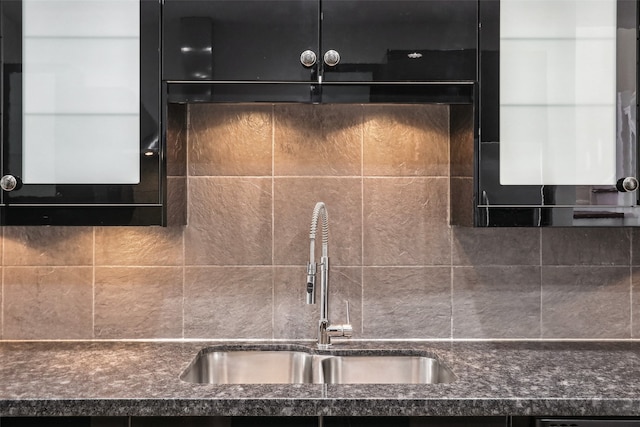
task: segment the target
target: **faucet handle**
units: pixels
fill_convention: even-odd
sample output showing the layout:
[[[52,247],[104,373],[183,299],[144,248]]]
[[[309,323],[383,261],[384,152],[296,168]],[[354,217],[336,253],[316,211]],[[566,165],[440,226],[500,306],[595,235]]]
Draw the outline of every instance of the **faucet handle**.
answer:
[[[345,300],[346,306],[346,322],[347,324],[351,324],[350,319],[350,305],[348,300]]]
[[[350,321],[350,305],[348,300],[345,300],[346,306],[346,322],[342,327],[342,336],[345,337],[352,337],[353,335],[353,328]]]
[[[353,336],[353,330],[352,325],[347,323],[347,324],[330,325],[326,326],[326,331],[328,336],[333,337],[344,337],[349,338]]]
[[[345,299],[346,307],[346,323],[342,324],[330,325],[326,325],[326,332],[329,337],[342,337],[349,338],[353,336],[353,328],[350,322],[350,312],[349,301]]]

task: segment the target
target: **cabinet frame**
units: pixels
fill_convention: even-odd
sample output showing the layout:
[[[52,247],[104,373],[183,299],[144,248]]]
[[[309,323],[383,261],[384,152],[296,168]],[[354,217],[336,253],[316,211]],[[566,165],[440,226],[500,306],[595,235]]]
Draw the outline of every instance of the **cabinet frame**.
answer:
[[[163,132],[161,128],[160,30],[161,4],[159,0],[140,0],[140,182],[136,184],[24,184],[22,188],[10,192],[2,191],[0,195],[0,225],[166,225],[166,164]],[[21,175],[21,146],[22,106],[10,101],[12,90],[17,92],[16,81],[21,82],[22,34],[21,24],[22,2],[15,0],[0,0],[0,22],[1,42],[0,74],[2,102],[1,107],[2,175],[8,174]],[[152,156],[145,156],[144,151],[152,151]],[[8,52],[12,45],[15,52]],[[16,158],[19,166],[14,166]],[[17,98],[21,101],[21,93]]]
[[[479,90],[477,126],[478,137],[475,143],[474,154],[474,225],[478,227],[495,227],[602,226],[640,226],[640,192],[626,193],[625,202],[631,198],[632,203],[609,206],[601,204],[587,204],[583,205],[563,203],[582,186],[564,185],[501,185],[499,176],[500,112],[500,0],[479,0]],[[638,60],[638,25],[640,21],[640,6],[636,0],[618,0],[618,28],[635,28],[636,38],[635,53]],[[638,155],[638,139],[636,134],[636,169],[640,168],[640,159]],[[640,86],[637,63],[635,73],[636,89]],[[636,115],[635,126],[638,130],[638,119]],[[636,96],[636,112],[639,104]],[[616,191],[613,185],[608,191]]]
[[[334,67],[328,67],[323,60],[324,53],[331,49],[341,50],[341,46],[330,46],[332,38],[328,36],[325,27],[333,25],[334,30],[343,28],[344,22],[335,23],[340,10],[358,5],[356,1],[323,2],[332,6],[333,17],[325,15],[322,0],[288,0],[293,5],[311,6],[304,17],[291,16],[298,20],[287,29],[300,32],[299,22],[313,20],[313,25],[301,40],[296,52],[286,52],[281,58],[272,51],[264,52],[264,57],[247,47],[256,57],[255,69],[228,74],[227,56],[221,58],[203,52],[215,52],[215,26],[213,17],[209,17],[212,28],[202,32],[202,39],[193,39],[187,30],[179,31],[179,19],[192,17],[203,20],[215,12],[216,1],[204,2],[177,0],[166,0],[164,4],[163,30],[163,80],[168,83],[168,102],[176,103],[239,102],[351,103],[473,103],[473,86],[477,81],[477,0],[469,0],[455,4],[441,0],[422,0],[426,11],[438,16],[458,18],[457,27],[467,31],[453,31],[463,40],[441,50],[436,47],[449,43],[449,38],[431,28],[432,40],[421,40],[418,36],[416,42],[406,48],[389,52],[375,48],[375,55],[400,55],[404,62],[395,57],[393,66],[357,59],[350,63],[347,55]],[[298,57],[304,49],[310,49],[317,55],[316,63],[305,70]],[[292,72],[273,72],[269,68],[275,63],[282,63],[284,57],[289,58],[282,68]],[[177,47],[180,36],[188,41],[187,54],[180,54]],[[445,66],[435,61],[429,62],[429,55],[434,52],[437,58],[449,58]],[[187,64],[191,59],[203,72],[188,68]],[[425,63],[431,68],[416,77],[416,71],[421,69]],[[369,25],[371,32],[377,33],[380,29],[375,25]],[[223,72],[217,73],[215,68],[221,61]],[[414,7],[421,2],[409,1],[404,3]],[[236,8],[246,7],[245,2],[236,2]],[[399,18],[411,21],[412,17],[399,14]],[[225,15],[236,16],[237,12],[222,11]],[[200,53],[197,58],[186,58],[196,52]],[[386,7],[393,6],[394,1],[388,1]],[[220,46],[218,52],[230,50]],[[417,59],[407,59],[412,53]],[[405,33],[398,39],[407,39]],[[244,22],[239,28],[248,27]],[[360,6],[366,9],[366,1]],[[365,38],[360,30],[360,39]],[[237,55],[246,55],[244,50]],[[333,24],[327,24],[333,18]]]

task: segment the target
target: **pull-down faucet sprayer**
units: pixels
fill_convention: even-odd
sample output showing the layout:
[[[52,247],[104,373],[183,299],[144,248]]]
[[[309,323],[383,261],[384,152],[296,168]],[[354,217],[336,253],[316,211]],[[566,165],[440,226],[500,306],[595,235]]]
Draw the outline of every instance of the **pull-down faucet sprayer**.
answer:
[[[347,302],[347,323],[339,325],[331,325],[328,318],[328,304],[329,268],[328,245],[328,215],[326,207],[323,202],[318,202],[315,207],[313,212],[310,230],[310,258],[307,268],[306,300],[307,304],[315,304],[315,293],[317,265],[315,261],[315,241],[318,223],[319,218],[322,222],[322,254],[320,260],[320,290],[321,294],[320,309],[320,318],[318,328],[318,347],[326,349],[331,345],[330,340],[331,336],[352,337],[352,327],[349,322],[349,306]]]

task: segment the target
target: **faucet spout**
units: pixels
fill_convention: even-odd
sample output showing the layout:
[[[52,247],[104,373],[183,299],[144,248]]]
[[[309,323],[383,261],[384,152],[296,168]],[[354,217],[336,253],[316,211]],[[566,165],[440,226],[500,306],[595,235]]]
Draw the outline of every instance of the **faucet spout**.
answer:
[[[320,317],[318,325],[318,348],[328,348],[331,344],[330,340],[331,336],[335,336],[352,337],[352,328],[350,324],[336,325],[331,325],[328,318],[329,272],[328,241],[329,230],[327,209],[323,202],[318,202],[315,206],[312,217],[310,232],[310,257],[307,269],[306,300],[307,304],[315,304],[315,299],[316,277],[317,265],[315,259],[315,242],[318,225],[318,221],[322,220],[322,254],[320,260]]]

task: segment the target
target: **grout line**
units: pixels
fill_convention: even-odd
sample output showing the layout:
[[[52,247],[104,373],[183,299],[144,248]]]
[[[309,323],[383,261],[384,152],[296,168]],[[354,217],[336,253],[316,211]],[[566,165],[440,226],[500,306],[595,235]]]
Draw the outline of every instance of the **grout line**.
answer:
[[[452,265],[450,268],[450,338],[454,340],[454,269]]]
[[[186,233],[182,232],[181,240],[182,246],[182,338],[184,339],[186,336],[186,308],[185,310],[186,302],[186,241],[185,234]]]
[[[539,309],[539,338],[542,339],[543,335],[543,292],[542,269],[542,253],[543,241],[542,228],[539,228],[539,266],[538,264],[539,270],[539,288],[540,292]]]
[[[452,159],[452,147],[451,136],[452,130],[451,109],[451,105],[448,105],[447,108],[447,116],[446,114],[448,124],[447,147],[446,156],[447,154],[447,176],[448,180],[447,197],[447,225],[450,230],[452,229],[452,211],[451,207],[452,195],[452,179],[451,175],[452,169],[451,165]],[[453,259],[451,253],[451,264]]]
[[[14,268],[18,269],[22,268],[26,269],[41,268],[45,268],[53,270],[55,269],[78,268],[85,268],[83,269],[93,268],[93,266],[89,264],[71,265],[59,265],[37,264],[33,264],[29,265],[11,265],[6,267]],[[109,264],[102,264],[96,267],[107,268],[124,268],[128,269],[151,268],[180,268],[183,264],[160,265],[152,264],[143,265]],[[215,265],[193,265],[195,266],[206,267],[213,266]],[[228,265],[231,267],[235,267],[237,265]],[[217,267],[225,267],[223,266],[214,266]],[[255,266],[253,265],[245,265],[248,266]]]
[[[365,262],[364,261],[364,247],[365,249],[364,236],[365,231],[364,222],[364,160],[365,152],[364,148],[365,142],[365,109],[364,105],[361,105],[361,142],[360,146],[361,166],[360,186],[361,188],[361,217],[360,222],[361,230],[360,234],[361,246],[360,271],[361,282],[360,299],[361,297],[360,306],[360,315],[361,319],[360,332],[361,336],[364,336],[364,314],[365,292],[364,269]]]
[[[448,174],[449,184],[447,190],[448,194],[447,213],[448,224],[447,225],[450,231],[449,237],[450,253],[450,269],[450,332],[449,336],[452,340],[454,336],[454,283],[453,238],[452,216],[451,203],[452,198],[451,163],[452,158],[451,154],[452,150],[451,133],[452,133],[451,114],[451,106],[448,106],[448,112],[447,116],[448,124],[448,148],[447,152],[448,160]]]
[[[185,108],[183,119],[184,119],[185,133],[184,145],[185,155],[185,176],[186,180],[185,184],[186,196],[186,223],[182,232],[182,337],[186,338],[186,237],[185,228],[188,227],[189,221],[189,215],[190,197],[189,184],[190,180],[189,173],[189,168],[190,154],[189,146],[191,130],[190,123],[190,104],[187,104]]]
[[[94,339],[96,338],[95,328],[96,328],[95,322],[96,312],[95,308],[96,292],[96,228],[95,225],[92,229],[92,323],[91,334]]]
[[[183,266],[193,268],[243,268],[247,267],[256,268],[287,267],[295,268],[306,267],[306,263],[294,264],[222,264],[218,265],[214,264],[189,264],[185,263],[178,264],[156,265],[152,264],[144,265],[129,265],[117,264],[111,265],[107,264],[98,266],[102,268],[122,268],[133,269],[156,268],[162,269],[167,268],[182,268]],[[446,268],[451,267],[447,264],[418,264],[410,265],[406,264],[398,265],[363,265],[368,268],[397,268],[401,269],[418,268]],[[580,268],[589,268],[618,269],[628,267],[623,265],[600,265],[594,264],[584,265],[554,265],[546,266],[546,268],[571,269]],[[7,268],[24,269],[31,269],[40,267],[44,267],[52,269],[71,268],[92,268],[92,266],[87,264],[83,265],[46,265],[14,265],[6,266]],[[463,264],[452,266],[458,268],[460,268],[532,267],[537,267],[537,265],[527,264],[483,264],[481,265]],[[357,268],[361,266],[360,264],[332,264],[332,267],[341,268]]]
[[[275,104],[271,104],[271,109],[271,186],[271,266],[271,290],[272,294],[271,309],[271,335],[272,339],[275,339],[275,323],[276,325],[275,314],[276,295],[275,288],[275,210],[275,133]]]
[[[435,175],[396,175],[394,176],[388,175],[337,175],[259,175],[195,175],[189,177],[192,179],[209,179],[213,178],[222,179],[300,179],[332,179],[336,180],[349,179],[359,179],[363,178],[374,179],[386,179],[390,180],[407,179],[415,180],[418,179],[438,179],[449,180],[449,176]]]
[[[629,256],[629,269],[628,273],[629,281],[629,292],[628,290],[629,300],[628,304],[629,310],[629,323],[628,330],[630,339],[633,335],[633,270],[632,265],[633,237],[631,232],[629,232],[629,248],[628,252]]]
[[[370,338],[365,339],[351,338],[349,342],[376,343],[500,343],[592,343],[598,344],[603,343],[640,343],[640,339],[633,338],[547,338],[543,339],[531,338],[408,338],[382,338],[378,339]],[[0,340],[0,343],[162,343],[261,343],[268,342],[299,343],[314,343],[316,339],[297,339],[287,338],[279,339],[249,338],[212,338],[201,337],[184,339],[176,338],[142,338],[138,339],[132,338],[92,339],[12,339]]]
[[[189,167],[190,161],[190,151],[189,149],[191,137],[191,124],[190,126],[191,117],[190,116],[191,104],[187,104],[186,108],[185,117],[185,128],[186,126],[185,135],[185,175],[187,179],[186,184],[186,188],[187,192],[186,196],[187,212],[187,227],[189,223],[188,219],[189,215],[189,209],[191,197],[189,189],[189,184],[191,179]]]

